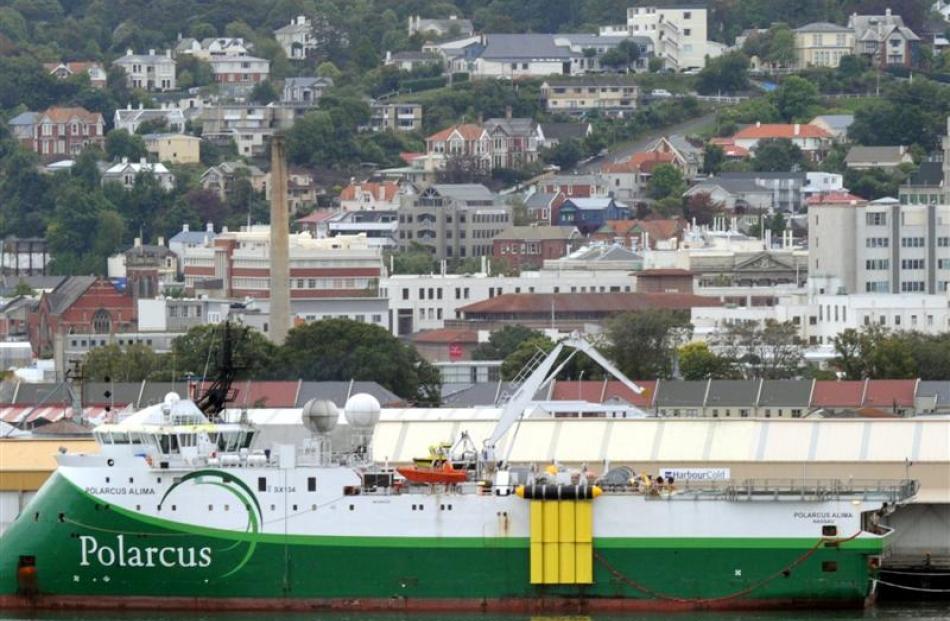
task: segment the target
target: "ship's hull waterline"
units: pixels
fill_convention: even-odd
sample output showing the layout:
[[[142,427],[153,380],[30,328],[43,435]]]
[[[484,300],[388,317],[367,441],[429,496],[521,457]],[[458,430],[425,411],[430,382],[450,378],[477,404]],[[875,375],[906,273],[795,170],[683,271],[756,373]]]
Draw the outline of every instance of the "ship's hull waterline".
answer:
[[[503,533],[486,527],[484,537],[451,525],[452,513],[466,510],[461,499],[444,514],[445,526],[422,535],[408,527],[404,535],[394,519],[379,522],[379,535],[343,535],[323,530],[282,532],[264,513],[258,520],[249,503],[232,509],[248,510],[248,528],[240,530],[215,529],[135,511],[126,504],[105,502],[59,473],[52,478],[0,541],[0,608],[149,608],[275,610],[349,609],[370,610],[555,612],[643,610],[746,609],[864,606],[872,592],[869,565],[882,551],[883,539],[841,532],[838,539],[815,536],[771,537],[749,524],[750,536],[665,536],[660,524],[644,524],[592,538],[591,584],[531,584],[531,539],[520,522],[528,521],[525,499],[476,498],[471,501],[495,503],[504,517]],[[727,501],[675,501],[662,504],[698,516]],[[342,498],[338,520],[351,520],[352,502],[372,503],[366,496],[353,499]],[[595,500],[598,521],[602,510],[622,506]],[[748,520],[758,520],[756,502],[745,507]],[[180,496],[178,502],[205,503],[207,498]],[[427,510],[446,507],[447,496]]]

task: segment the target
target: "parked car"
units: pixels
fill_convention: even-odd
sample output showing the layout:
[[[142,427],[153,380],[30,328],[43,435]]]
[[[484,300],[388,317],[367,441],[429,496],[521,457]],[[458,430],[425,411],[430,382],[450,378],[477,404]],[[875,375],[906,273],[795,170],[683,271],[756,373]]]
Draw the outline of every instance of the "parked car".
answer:
[[[653,89],[650,94],[651,97],[656,98],[670,98],[673,96],[671,92],[665,89]]]

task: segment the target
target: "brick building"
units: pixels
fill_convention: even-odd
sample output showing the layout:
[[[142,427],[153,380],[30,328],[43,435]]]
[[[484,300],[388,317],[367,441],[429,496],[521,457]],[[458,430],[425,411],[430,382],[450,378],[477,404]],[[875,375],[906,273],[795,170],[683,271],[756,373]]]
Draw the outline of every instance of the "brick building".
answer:
[[[43,160],[49,162],[76,157],[86,147],[92,145],[104,148],[104,119],[100,113],[92,112],[80,107],[53,107],[33,117],[28,134],[25,127],[17,132],[23,146],[39,154]]]
[[[506,260],[511,267],[521,269],[540,269],[545,261],[558,259],[569,253],[572,239],[579,236],[579,232],[572,227],[536,226],[514,226],[508,228],[493,239],[492,257]]]
[[[53,290],[42,295],[35,311],[29,316],[29,337],[34,352],[38,357],[54,354],[56,335],[81,336],[102,346],[111,341],[112,336],[126,332],[134,332],[137,328],[137,315],[135,302],[127,290],[108,280],[91,276],[75,276],[66,279]]]

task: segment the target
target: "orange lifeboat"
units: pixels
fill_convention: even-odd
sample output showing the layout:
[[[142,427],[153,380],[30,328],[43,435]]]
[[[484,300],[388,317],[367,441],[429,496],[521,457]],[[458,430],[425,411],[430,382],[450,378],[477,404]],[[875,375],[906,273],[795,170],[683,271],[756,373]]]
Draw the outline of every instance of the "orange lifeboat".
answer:
[[[397,468],[397,472],[404,477],[408,482],[415,484],[440,484],[449,485],[461,483],[467,481],[467,472],[455,469],[450,462],[446,461],[440,466],[426,467],[420,466],[416,466]]]

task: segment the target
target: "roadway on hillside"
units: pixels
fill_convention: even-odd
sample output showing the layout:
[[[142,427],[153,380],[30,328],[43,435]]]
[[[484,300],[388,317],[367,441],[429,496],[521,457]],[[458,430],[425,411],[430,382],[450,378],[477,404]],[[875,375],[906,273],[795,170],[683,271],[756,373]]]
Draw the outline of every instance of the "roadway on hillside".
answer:
[[[651,142],[657,138],[673,134],[688,134],[700,131],[715,121],[717,112],[713,111],[701,116],[676,124],[657,129],[651,130],[646,133],[631,140],[612,146],[605,157],[599,157],[585,164],[579,165],[576,169],[578,173],[592,173],[599,172],[604,163],[621,161],[644,149]]]

